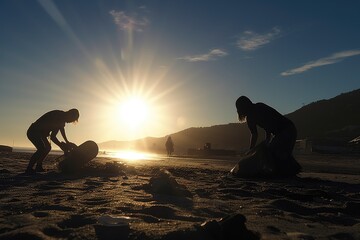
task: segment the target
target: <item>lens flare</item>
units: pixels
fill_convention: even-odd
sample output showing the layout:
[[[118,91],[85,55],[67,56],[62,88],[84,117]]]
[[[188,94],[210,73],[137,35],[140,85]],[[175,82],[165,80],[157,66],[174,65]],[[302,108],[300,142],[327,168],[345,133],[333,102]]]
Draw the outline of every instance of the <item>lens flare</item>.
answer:
[[[142,98],[138,96],[134,96],[127,99],[126,99],[122,102],[119,105],[118,113],[117,113],[120,120],[129,127],[133,128],[138,127],[142,124],[147,120],[149,120],[151,112],[149,104]]]

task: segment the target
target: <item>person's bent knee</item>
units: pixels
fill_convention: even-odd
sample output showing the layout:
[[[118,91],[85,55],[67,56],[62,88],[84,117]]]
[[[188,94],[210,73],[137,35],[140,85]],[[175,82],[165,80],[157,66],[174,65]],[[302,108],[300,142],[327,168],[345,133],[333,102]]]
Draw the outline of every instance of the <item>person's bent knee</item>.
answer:
[[[46,144],[37,149],[37,152],[41,153],[42,155],[46,155],[51,151],[51,147],[50,144]]]
[[[50,146],[46,146],[43,151],[44,153],[48,154],[51,150],[51,146],[49,145]]]

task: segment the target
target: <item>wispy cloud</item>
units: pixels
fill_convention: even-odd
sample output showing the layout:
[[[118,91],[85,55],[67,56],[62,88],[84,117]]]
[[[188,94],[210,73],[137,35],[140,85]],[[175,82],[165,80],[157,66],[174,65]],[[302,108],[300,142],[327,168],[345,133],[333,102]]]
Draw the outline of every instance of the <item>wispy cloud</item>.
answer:
[[[360,55],[360,50],[347,50],[349,51],[344,51],[332,54],[331,56],[326,57],[313,61],[311,61],[300,67],[292,69],[286,71],[281,73],[282,76],[287,76],[302,73],[309,70],[313,68],[319,67],[332,64],[337,63],[345,59],[346,58],[358,55]]]
[[[242,34],[237,41],[237,46],[241,49],[247,51],[255,50],[269,43],[273,40],[278,36],[279,36],[281,32],[280,28],[276,27],[273,27],[270,32],[263,34],[259,34],[255,32],[251,31],[246,31],[242,33]]]
[[[112,10],[109,12],[113,19],[115,24],[122,30],[132,30],[140,32],[142,31],[149,25],[150,21],[145,17],[139,18],[141,17],[131,16],[127,15],[125,12]]]
[[[213,49],[208,52],[208,53],[200,55],[187,56],[179,58],[180,59],[190,62],[197,62],[206,61],[215,60],[221,57],[228,55],[229,54],[225,51],[221,49]]]

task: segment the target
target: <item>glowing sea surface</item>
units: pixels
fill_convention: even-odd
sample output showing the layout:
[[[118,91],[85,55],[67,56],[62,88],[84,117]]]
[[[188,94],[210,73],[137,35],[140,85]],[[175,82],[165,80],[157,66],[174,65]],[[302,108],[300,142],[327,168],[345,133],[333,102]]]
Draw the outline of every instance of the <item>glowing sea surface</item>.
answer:
[[[141,152],[132,150],[118,150],[116,151],[99,151],[99,153],[97,157],[102,157],[118,159],[129,160],[153,160],[159,157],[159,155],[157,154],[149,153],[145,152]]]
[[[132,150],[113,150],[109,151],[99,150],[97,157],[111,158],[125,160],[152,160],[157,159],[162,157],[161,155],[152,153],[143,152]],[[34,153],[36,149],[32,148],[14,148],[13,151],[16,152]],[[64,153],[60,150],[53,150],[49,153],[52,154],[57,155],[61,155]]]

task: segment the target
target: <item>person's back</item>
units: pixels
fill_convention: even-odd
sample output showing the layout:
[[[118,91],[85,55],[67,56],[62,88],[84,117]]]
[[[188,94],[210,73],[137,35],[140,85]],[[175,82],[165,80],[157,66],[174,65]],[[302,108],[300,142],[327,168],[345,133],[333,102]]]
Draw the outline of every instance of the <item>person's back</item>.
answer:
[[[59,110],[54,110],[49,112],[48,112],[43,115],[33,123],[34,127],[39,130],[39,131],[45,135],[48,135],[52,130],[57,129],[63,128],[65,125],[65,120],[63,116],[66,112]]]
[[[300,170],[300,166],[292,156],[292,152],[296,141],[297,133],[295,125],[288,119],[273,108],[263,103],[253,103],[245,96],[240,96],[235,103],[237,109],[239,121],[242,122],[247,122],[247,124],[251,133],[250,140],[250,150],[255,148],[258,136],[258,132],[257,127],[263,128],[266,133],[266,138],[264,142],[261,146],[263,146],[269,154],[264,163],[275,173],[281,175],[296,175]]]
[[[252,108],[249,112],[246,120],[250,128],[253,124],[255,126],[257,125],[267,131],[275,135],[279,133],[286,127],[290,124],[291,124],[290,120],[285,117],[277,111],[271,107],[263,103],[256,103],[255,105],[254,103]]]

